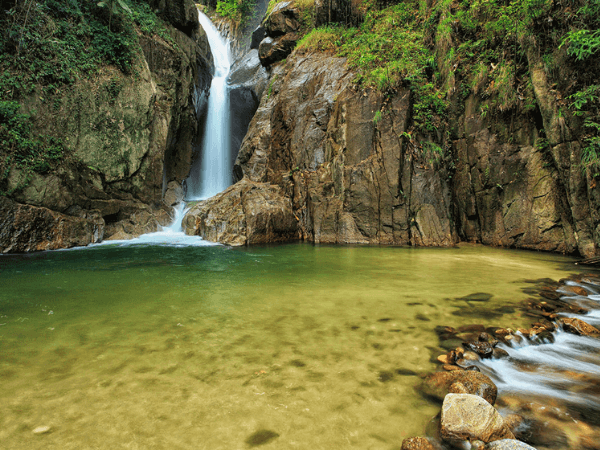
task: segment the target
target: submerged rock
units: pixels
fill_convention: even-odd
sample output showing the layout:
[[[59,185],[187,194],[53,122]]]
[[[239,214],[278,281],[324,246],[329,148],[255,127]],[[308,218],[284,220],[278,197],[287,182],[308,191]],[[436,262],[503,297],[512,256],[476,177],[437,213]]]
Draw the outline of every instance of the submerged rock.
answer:
[[[504,439],[491,442],[485,447],[485,450],[536,450],[535,448],[522,442],[518,440],[512,439]]]
[[[244,442],[251,447],[259,446],[266,444],[279,436],[279,434],[270,430],[262,429],[257,431],[248,437]]]
[[[49,426],[39,426],[32,430],[33,433],[38,435],[43,434],[49,433],[51,431],[51,427]]]
[[[418,388],[422,393],[440,400],[444,399],[448,393],[466,393],[476,395],[483,398],[492,405],[495,403],[497,396],[497,387],[488,376],[476,371],[461,371],[437,372],[426,377]]]
[[[513,439],[514,436],[496,409],[489,403],[479,396],[468,394],[448,394],[445,398],[442,406],[440,432],[442,438],[451,443],[456,443],[467,440],[480,440],[486,443],[502,439]]]

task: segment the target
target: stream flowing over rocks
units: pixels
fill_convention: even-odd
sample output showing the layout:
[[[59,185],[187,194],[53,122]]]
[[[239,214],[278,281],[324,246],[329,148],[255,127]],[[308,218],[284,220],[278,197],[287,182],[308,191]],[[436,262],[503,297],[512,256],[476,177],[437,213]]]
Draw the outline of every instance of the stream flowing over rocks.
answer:
[[[600,347],[600,279],[593,275],[578,275],[557,283],[543,279],[539,299],[531,299],[527,306],[529,316],[537,319],[530,329],[515,330],[493,327],[466,326],[461,328],[439,327],[438,334],[442,342],[456,342],[458,337],[463,343],[438,358],[445,370],[426,376],[417,388],[423,395],[441,402],[441,414],[432,421],[434,428],[429,428],[428,437],[408,438],[401,444],[404,450],[422,450],[437,449],[439,445],[460,449],[508,450],[512,449],[555,450],[585,450],[598,448],[600,437],[600,359],[597,352]],[[494,351],[472,351],[482,349],[481,343],[491,347]]]

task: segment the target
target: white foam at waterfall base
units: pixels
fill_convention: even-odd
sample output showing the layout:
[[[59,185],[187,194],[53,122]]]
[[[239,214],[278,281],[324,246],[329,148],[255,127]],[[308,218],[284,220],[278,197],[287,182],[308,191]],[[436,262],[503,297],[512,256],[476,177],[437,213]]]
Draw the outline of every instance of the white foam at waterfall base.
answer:
[[[231,61],[229,45],[226,39],[221,36],[219,32],[207,16],[198,10],[200,24],[206,33],[214,60],[214,75],[212,80],[208,99],[207,114],[202,139],[201,154],[192,165],[189,176],[186,182],[186,201],[207,199],[226,189],[232,183],[232,169],[229,162],[230,152],[230,137],[229,94],[226,80],[230,69]]]
[[[159,231],[145,234],[135,238],[126,240],[108,240],[98,243],[89,245],[88,247],[107,246],[153,245],[159,245],[179,247],[194,246],[213,246],[222,244],[206,241],[198,236],[190,236],[185,234],[182,227],[182,221],[189,208],[185,208],[185,203],[181,203],[174,208],[175,217],[171,225],[164,227]]]

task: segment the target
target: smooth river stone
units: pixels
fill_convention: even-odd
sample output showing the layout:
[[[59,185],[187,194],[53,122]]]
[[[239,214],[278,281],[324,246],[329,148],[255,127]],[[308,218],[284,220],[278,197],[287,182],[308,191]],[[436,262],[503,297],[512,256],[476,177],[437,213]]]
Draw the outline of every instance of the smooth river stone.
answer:
[[[535,448],[515,439],[505,439],[501,440],[494,441],[488,444],[485,448],[485,450],[536,450]]]
[[[436,372],[430,375],[425,378],[419,387],[420,391],[429,396],[444,400],[447,393],[464,393],[473,394],[481,397],[491,404],[495,403],[497,395],[497,387],[489,377],[479,372],[467,370],[469,371]]]
[[[469,394],[447,394],[442,405],[440,434],[443,439],[451,443],[468,440],[480,440],[486,443],[502,439],[514,439],[514,436],[496,409],[481,397]]]

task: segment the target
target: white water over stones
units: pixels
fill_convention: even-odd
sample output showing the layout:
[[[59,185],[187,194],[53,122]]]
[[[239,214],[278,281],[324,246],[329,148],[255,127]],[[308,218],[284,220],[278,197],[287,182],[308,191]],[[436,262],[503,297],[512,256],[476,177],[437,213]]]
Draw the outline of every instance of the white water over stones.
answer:
[[[187,209],[183,202],[175,207],[175,213],[173,222],[170,226],[162,227],[162,230],[152,233],[148,233],[132,239],[124,240],[107,240],[100,243],[90,245],[87,247],[93,247],[105,245],[116,246],[145,245],[153,245],[177,247],[202,246],[214,246],[219,244],[207,241],[198,236],[189,236],[185,234],[182,228],[182,221]]]
[[[509,346],[501,344],[497,346],[507,351],[510,357],[506,359],[484,359],[476,363],[494,382],[502,394],[513,394],[523,397],[551,398],[590,411],[600,413],[600,339],[595,337],[580,336],[561,330],[554,332],[554,341],[540,344],[532,344],[524,338],[520,344]],[[600,327],[600,285],[584,282],[566,281],[567,285],[583,288],[589,294],[585,296],[559,290],[564,295],[560,298],[569,303],[576,304],[589,310],[589,314],[559,314],[563,317],[574,317],[596,327]]]
[[[198,11],[200,24],[206,32],[213,57],[215,70],[210,89],[208,101],[207,114],[203,135],[201,155],[195,162],[191,169],[189,177],[186,181],[186,201],[201,200],[211,197],[226,189],[231,184],[232,176],[229,160],[230,135],[229,96],[227,80],[231,64],[231,55],[228,41],[222,37],[214,25],[206,15]]]

